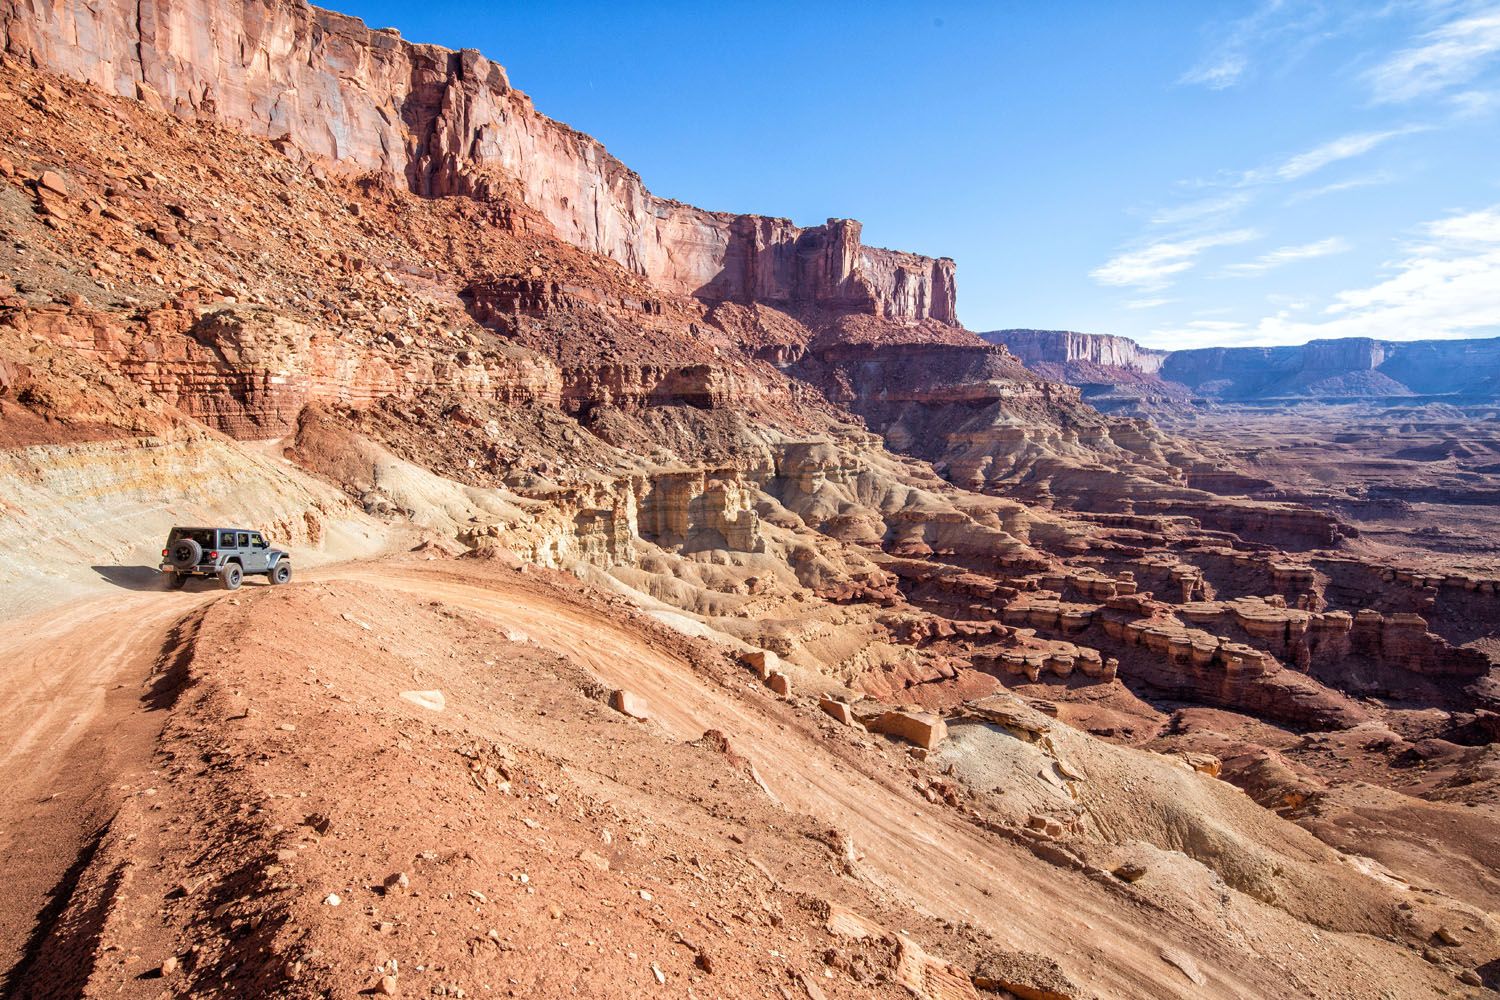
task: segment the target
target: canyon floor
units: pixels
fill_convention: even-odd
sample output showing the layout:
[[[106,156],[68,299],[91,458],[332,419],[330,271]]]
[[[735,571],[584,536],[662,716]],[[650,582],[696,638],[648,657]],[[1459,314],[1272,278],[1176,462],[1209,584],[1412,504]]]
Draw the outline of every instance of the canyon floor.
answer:
[[[1280,404],[1209,406],[1159,418],[1165,427],[1219,443],[1234,457],[1237,467],[1267,480],[1270,495],[1312,503],[1333,512],[1359,529],[1361,547],[1369,552],[1489,573],[1500,571],[1500,408],[1490,404],[1412,403],[1396,398],[1336,403],[1288,400]]]
[[[956,322],[952,262],[861,245],[859,224],[731,216],[657,199],[594,141],[540,115],[482,55],[421,46],[290,0],[261,10],[194,0],[146,38],[135,6],[0,7],[0,696],[8,710],[0,743],[0,990],[18,996],[552,996],[1040,998],[1497,996],[1500,974],[1500,566],[1493,548],[1494,411],[1453,408],[1106,413]],[[167,590],[155,565],[173,524],[252,525],[292,552],[292,582]],[[207,37],[237,39],[235,60],[218,60]]]

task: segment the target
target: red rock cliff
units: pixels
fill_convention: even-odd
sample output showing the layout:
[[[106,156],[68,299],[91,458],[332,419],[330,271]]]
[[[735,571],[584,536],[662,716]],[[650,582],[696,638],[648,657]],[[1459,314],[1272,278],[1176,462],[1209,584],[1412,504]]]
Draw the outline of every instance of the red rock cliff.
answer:
[[[0,0],[0,51],[185,116],[216,118],[263,136],[283,138],[357,169],[395,175],[420,194],[433,196],[512,191],[542,214],[565,240],[645,275],[669,292],[696,295],[710,301],[737,300],[856,309],[899,320],[933,319],[955,325],[953,262],[861,246],[859,224],[844,220],[802,229],[782,219],[709,212],[653,196],[637,176],[594,140],[536,112],[526,95],[511,88],[504,69],[476,52],[406,42],[393,29],[369,30],[361,20],[286,0]]]

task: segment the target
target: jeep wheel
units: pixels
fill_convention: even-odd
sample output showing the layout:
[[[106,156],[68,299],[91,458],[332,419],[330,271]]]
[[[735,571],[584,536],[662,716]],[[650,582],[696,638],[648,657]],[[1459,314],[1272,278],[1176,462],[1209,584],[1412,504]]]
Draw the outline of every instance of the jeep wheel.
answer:
[[[289,563],[285,562],[281,562],[267,573],[270,584],[275,585],[285,584],[291,579],[292,569]]]
[[[188,576],[183,573],[172,572],[168,576],[167,585],[169,589],[176,590],[182,589],[186,584],[188,580]]]
[[[169,551],[169,563],[180,570],[187,570],[196,566],[203,554],[203,549],[197,541],[191,538],[183,538],[173,543]]]
[[[226,590],[237,590],[242,583],[242,567],[236,563],[230,563],[221,570],[220,580]]]

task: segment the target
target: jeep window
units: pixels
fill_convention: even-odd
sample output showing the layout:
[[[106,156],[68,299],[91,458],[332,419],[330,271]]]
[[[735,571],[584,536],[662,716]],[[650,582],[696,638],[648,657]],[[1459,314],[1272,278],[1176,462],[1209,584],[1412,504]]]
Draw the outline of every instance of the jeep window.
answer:
[[[260,548],[266,547],[267,544],[260,533],[252,533],[250,537],[250,543],[253,547]]]
[[[217,548],[226,549],[235,547],[235,533],[230,531],[224,531],[220,533],[220,541]]]
[[[174,529],[169,536],[169,545],[185,539],[191,539],[199,543],[205,552],[214,547],[213,532],[208,530]]]
[[[238,547],[243,548],[248,548],[250,544],[250,537],[248,533],[239,533],[237,537]]]

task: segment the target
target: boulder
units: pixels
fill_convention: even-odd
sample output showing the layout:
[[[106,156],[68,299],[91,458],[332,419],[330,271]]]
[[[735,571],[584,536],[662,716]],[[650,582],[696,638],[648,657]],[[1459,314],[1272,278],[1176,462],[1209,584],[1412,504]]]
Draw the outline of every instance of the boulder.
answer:
[[[933,749],[947,739],[947,725],[942,717],[928,713],[893,710],[884,713],[875,719],[870,728],[877,732],[898,737],[925,749]]]
[[[1162,960],[1174,966],[1195,985],[1201,986],[1205,984],[1207,980],[1190,956],[1178,949],[1170,947],[1164,947],[1160,949],[1159,954]]]
[[[822,711],[844,725],[852,726],[856,723],[850,704],[830,698],[825,697],[820,699],[819,706]]]
[[[772,671],[766,678],[766,685],[777,694],[783,697],[789,697],[791,693],[791,683],[788,676],[777,671]]]
[[[973,984],[979,991],[994,993],[1008,993],[1022,1000],[1078,1000],[1086,995],[1063,971],[1055,961],[1042,955],[1026,952],[1000,952],[986,955],[977,965],[973,974]]]
[[[644,721],[649,718],[649,710],[647,702],[640,696],[625,689],[617,689],[611,693],[610,706],[616,711],[631,718]]]
[[[955,965],[927,952],[916,942],[902,934],[897,934],[897,959],[893,979],[913,996],[925,1000],[979,1000],[969,974]]]
[[[992,697],[969,703],[965,707],[964,714],[973,716],[1000,727],[1011,735],[1028,743],[1036,743],[1049,732],[1050,726],[1035,713],[1007,698],[1001,697]]]
[[[767,680],[772,672],[778,670],[780,663],[779,658],[775,652],[763,649],[749,651],[740,655],[740,662],[756,672],[758,679]]]
[[[1223,765],[1218,757],[1207,753],[1186,751],[1179,754],[1182,760],[1194,770],[1212,777],[1219,777]]]

